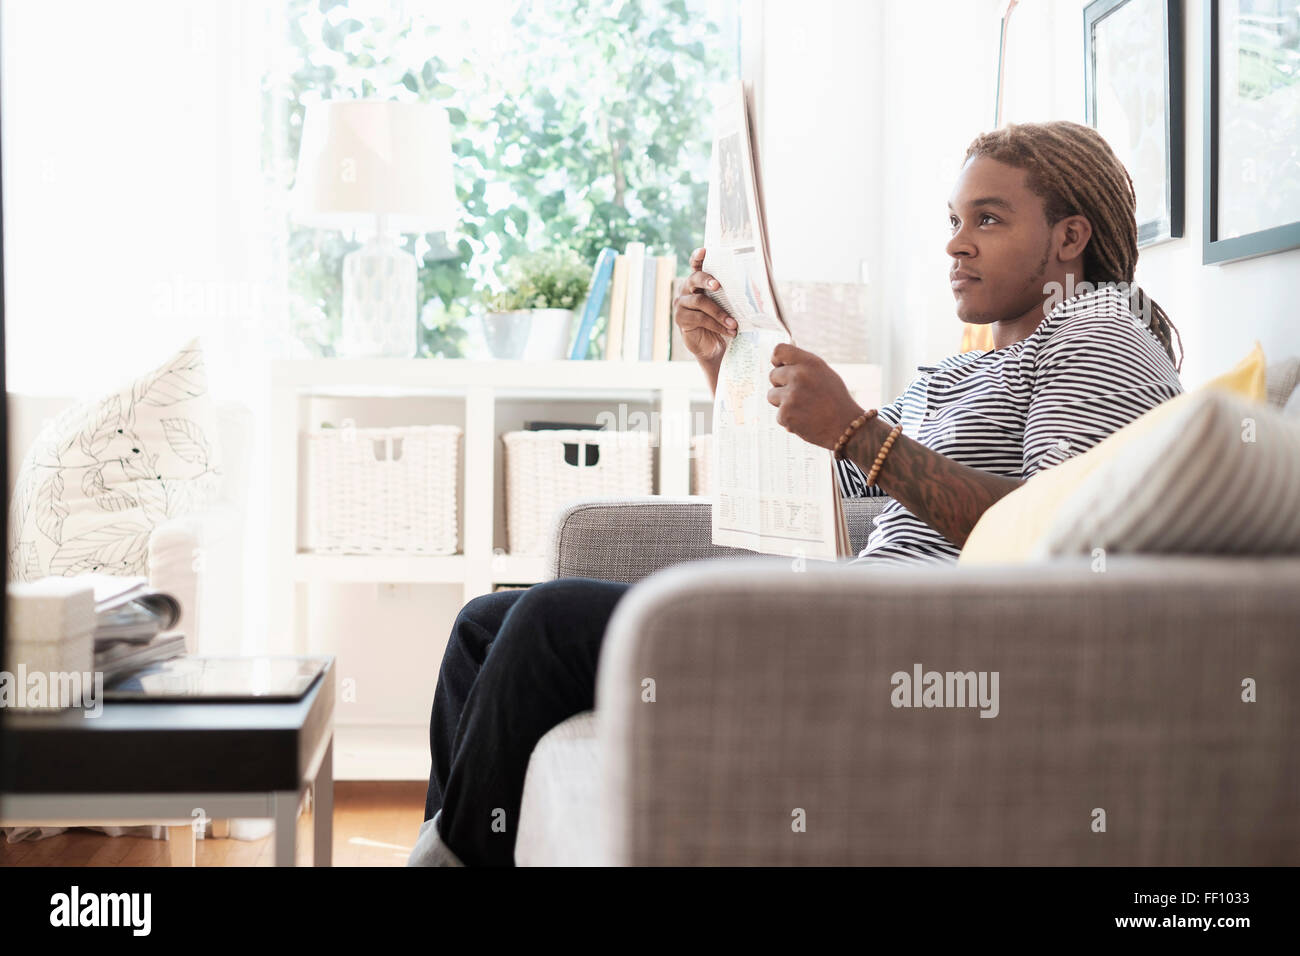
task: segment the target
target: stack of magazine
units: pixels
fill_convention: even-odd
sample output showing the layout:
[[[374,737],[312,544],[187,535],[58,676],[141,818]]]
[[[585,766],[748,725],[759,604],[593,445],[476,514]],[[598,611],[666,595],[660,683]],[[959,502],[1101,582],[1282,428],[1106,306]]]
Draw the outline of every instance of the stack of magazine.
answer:
[[[170,594],[149,588],[146,578],[92,574],[84,576],[94,589],[96,609],[96,625],[94,633],[94,670],[103,673],[105,684],[153,663],[178,657],[185,653],[185,635],[174,629],[182,612],[178,600]]]

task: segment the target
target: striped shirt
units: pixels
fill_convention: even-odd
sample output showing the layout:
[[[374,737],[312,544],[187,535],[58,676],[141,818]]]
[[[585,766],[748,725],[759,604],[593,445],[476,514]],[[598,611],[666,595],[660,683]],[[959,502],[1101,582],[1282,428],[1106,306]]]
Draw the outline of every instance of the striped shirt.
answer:
[[[933,365],[918,366],[919,374],[893,402],[879,409],[878,416],[892,426],[902,422],[904,435],[957,462],[997,475],[1026,479],[1088,449],[1150,409],[1182,392],[1181,382],[1161,342],[1129,308],[1127,297],[1110,285],[1060,302],[1029,336],[1004,348],[954,354]],[[876,518],[866,545],[849,564],[955,562],[960,549],[892,498]],[[867,486],[863,470],[847,459],[835,462],[842,497],[865,497],[887,495],[878,485]]]

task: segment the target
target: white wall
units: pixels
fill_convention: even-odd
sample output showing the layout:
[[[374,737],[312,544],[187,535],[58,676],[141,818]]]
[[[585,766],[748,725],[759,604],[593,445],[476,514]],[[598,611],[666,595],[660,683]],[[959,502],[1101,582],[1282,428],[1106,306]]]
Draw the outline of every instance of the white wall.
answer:
[[[885,391],[891,399],[910,379],[918,363],[956,350],[961,334],[946,276],[946,200],[968,142],[992,122],[998,0],[964,0],[937,4],[920,17],[916,3],[767,0],[762,6],[764,43],[756,84],[769,232],[775,271],[781,279],[851,282],[865,279],[882,321],[879,361],[885,366]]]
[[[961,329],[946,280],[946,199],[970,139],[992,126],[999,26],[1004,0],[878,0],[866,4],[839,0],[768,0],[763,6],[760,119],[770,235],[775,269],[782,279],[853,281],[858,277],[858,258],[866,258],[877,304],[890,333],[884,354],[887,393],[896,394],[919,364],[958,351]],[[1202,0],[1185,3],[1186,221],[1184,238],[1142,250],[1136,277],[1178,325],[1187,351],[1182,380],[1190,387],[1230,366],[1259,338],[1270,359],[1300,353],[1300,313],[1291,296],[1293,277],[1300,276],[1300,249],[1227,265],[1202,265]],[[1010,122],[1084,119],[1083,0],[1022,0],[1011,19],[1004,118]]]
[[[777,270],[805,281],[859,282],[861,262],[878,252],[878,231],[874,228],[881,202],[879,155],[873,144],[881,121],[881,101],[855,92],[875,88],[879,81],[879,8],[871,3],[815,2],[768,4],[761,14],[769,51],[756,84],[756,96],[763,102],[759,127],[771,250]]]

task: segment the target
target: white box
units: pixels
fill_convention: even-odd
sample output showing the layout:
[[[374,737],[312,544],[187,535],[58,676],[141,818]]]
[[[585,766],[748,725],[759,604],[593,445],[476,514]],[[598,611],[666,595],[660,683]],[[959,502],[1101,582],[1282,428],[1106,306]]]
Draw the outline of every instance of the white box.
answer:
[[[32,582],[10,582],[7,587],[6,620],[8,638],[6,665],[11,680],[16,680],[19,674],[45,673],[47,684],[53,674],[92,674],[94,661],[93,637],[96,619],[93,585],[75,577],[49,576]],[[14,709],[25,710],[60,709],[52,707],[18,707],[15,702]]]

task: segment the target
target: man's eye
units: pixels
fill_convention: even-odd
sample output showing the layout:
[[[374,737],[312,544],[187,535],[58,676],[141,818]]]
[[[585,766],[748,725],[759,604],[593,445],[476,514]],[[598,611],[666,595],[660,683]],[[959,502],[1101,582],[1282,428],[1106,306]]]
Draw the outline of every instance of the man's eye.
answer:
[[[986,219],[992,220],[992,221],[996,222],[997,220],[989,214],[985,213],[986,214],[981,214],[981,220]]]

